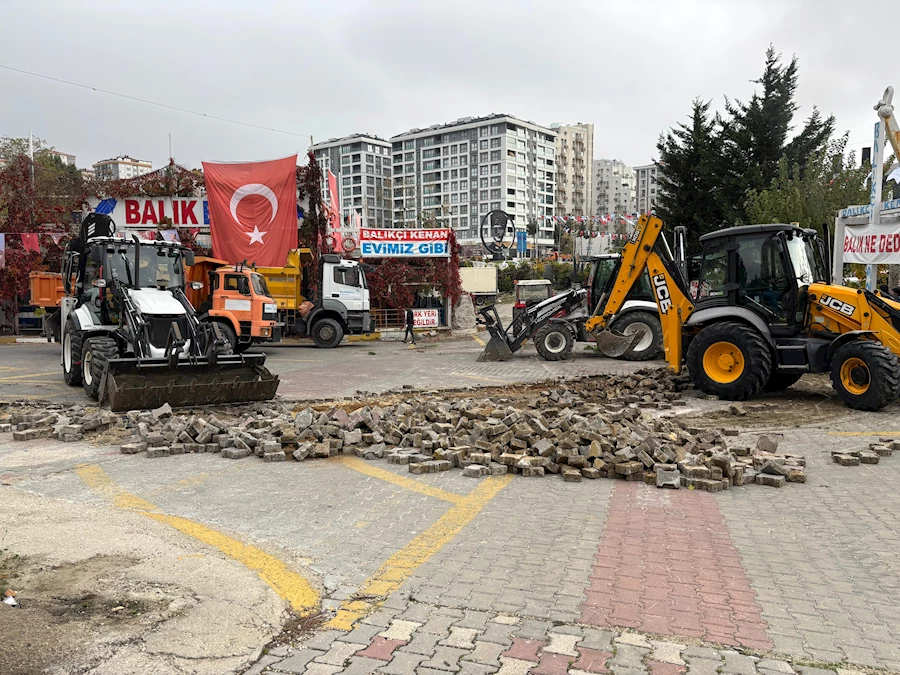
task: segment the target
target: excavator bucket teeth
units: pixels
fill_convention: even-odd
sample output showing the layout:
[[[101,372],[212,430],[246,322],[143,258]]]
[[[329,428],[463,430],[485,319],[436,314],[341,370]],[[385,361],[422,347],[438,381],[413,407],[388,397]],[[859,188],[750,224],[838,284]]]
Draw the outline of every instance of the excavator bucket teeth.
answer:
[[[512,352],[509,346],[505,340],[494,335],[486,345],[483,351],[476,361],[481,362],[491,362],[508,360],[512,356]]]
[[[632,335],[622,335],[609,330],[604,330],[593,333],[596,340],[597,349],[606,356],[613,358],[618,358],[622,356],[632,349],[641,338],[641,333],[636,333]]]
[[[206,359],[180,361],[173,370],[165,359],[141,360],[122,358],[110,360],[101,387],[101,403],[107,401],[112,412],[156,408],[167,402],[172,406],[196,406],[269,400],[275,396],[280,379],[264,367],[265,354],[237,355],[219,356],[214,367]]]

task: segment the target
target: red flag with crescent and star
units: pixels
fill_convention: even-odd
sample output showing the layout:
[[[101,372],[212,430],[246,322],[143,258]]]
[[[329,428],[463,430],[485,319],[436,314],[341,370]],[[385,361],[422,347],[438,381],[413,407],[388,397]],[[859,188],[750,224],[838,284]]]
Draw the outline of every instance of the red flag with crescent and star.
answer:
[[[268,267],[282,267],[286,264],[288,252],[298,245],[296,170],[297,155],[270,161],[238,163],[202,162],[208,198],[213,257],[233,263],[245,261]]]

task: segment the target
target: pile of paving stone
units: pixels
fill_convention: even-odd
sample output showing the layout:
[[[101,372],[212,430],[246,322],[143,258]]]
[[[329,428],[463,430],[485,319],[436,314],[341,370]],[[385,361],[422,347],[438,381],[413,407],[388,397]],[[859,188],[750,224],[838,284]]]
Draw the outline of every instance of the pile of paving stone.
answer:
[[[737,432],[695,429],[676,417],[661,415],[654,418],[643,409],[663,410],[684,404],[679,393],[691,387],[688,376],[676,376],[664,369],[646,369],[631,375],[586,378],[544,388],[508,389],[509,397],[480,395],[450,396],[436,392],[405,392],[399,402],[383,405],[362,405],[348,414],[351,403],[318,412],[309,406],[297,411],[288,403],[277,401],[220,407],[177,414],[167,404],[155,410],[117,414],[74,407],[36,410],[23,405],[0,416],[16,428],[13,437],[23,440],[56,435],[61,441],[81,440],[86,432],[113,429],[121,440],[121,453],[160,457],[190,453],[220,453],[223,458],[238,459],[255,455],[268,462],[330,457],[343,454],[408,466],[410,473],[419,474],[462,469],[464,475],[475,477],[516,473],[526,477],[558,475],[567,481],[603,478],[642,481],[662,487],[684,487],[713,492],[751,483],[779,487],[786,482],[806,482],[804,457],[777,452],[777,440],[763,435],[755,447],[730,447],[726,439]]]
[[[880,438],[878,442],[872,443],[866,448],[853,450],[840,450],[832,452],[832,461],[842,466],[858,466],[861,464],[879,464],[881,457],[890,457],[895,450],[900,450],[900,441],[895,440],[888,438]]]

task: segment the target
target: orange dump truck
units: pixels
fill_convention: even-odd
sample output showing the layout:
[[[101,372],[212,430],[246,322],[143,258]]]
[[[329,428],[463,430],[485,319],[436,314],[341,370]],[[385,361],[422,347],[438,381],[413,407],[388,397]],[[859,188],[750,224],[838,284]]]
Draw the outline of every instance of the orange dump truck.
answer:
[[[43,334],[50,340],[59,341],[61,328],[60,323],[60,301],[65,295],[61,274],[44,271],[32,271],[29,276],[31,304],[42,309]]]
[[[240,265],[230,265],[225,261],[199,256],[194,259],[194,265],[187,269],[187,281],[203,283],[202,289],[193,289],[188,283],[187,298],[195,309],[200,320],[216,322],[222,332],[231,343],[235,353],[240,353],[254,344],[264,342],[277,342],[281,340],[283,324],[277,323],[277,307],[268,290],[265,278],[254,270]]]

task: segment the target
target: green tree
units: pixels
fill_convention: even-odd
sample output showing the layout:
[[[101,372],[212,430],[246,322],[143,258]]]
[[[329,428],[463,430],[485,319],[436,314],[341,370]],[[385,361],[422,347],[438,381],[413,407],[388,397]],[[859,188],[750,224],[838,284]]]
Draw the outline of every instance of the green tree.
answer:
[[[867,203],[868,197],[866,178],[870,170],[870,166],[857,167],[854,153],[845,154],[848,138],[847,134],[830,142],[826,148],[815,151],[806,158],[805,170],[799,163],[789,164],[788,156],[783,156],[779,162],[778,173],[764,190],[749,189],[744,206],[747,220],[751,223],[798,222],[801,226],[816,228],[823,234],[822,225],[833,223],[837,211],[850,205]]]
[[[680,124],[662,137],[658,146],[660,157],[660,212],[672,225],[685,225],[689,232],[689,247],[693,251],[700,235],[719,228],[748,222],[747,204],[749,190],[758,193],[768,189],[781,173],[782,160],[786,160],[789,177],[796,168],[798,178],[803,178],[810,162],[828,149],[835,123],[833,116],[825,117],[815,108],[795,136],[791,137],[792,125],[798,106],[795,101],[798,78],[798,64],[795,56],[786,66],[771,44],[767,51],[763,76],[753,82],[760,86],[746,102],[726,98],[724,112],[710,119],[709,104],[695,99],[690,120],[687,124]]]
[[[715,174],[718,157],[717,149],[719,142],[715,121],[711,119],[709,111],[711,102],[695,98],[692,104],[692,111],[689,123],[679,125],[661,137],[657,147],[661,157],[658,183],[660,194],[658,212],[665,222],[687,226],[691,242],[695,245],[700,235],[718,227],[723,221],[723,214],[715,192],[709,182]]]

